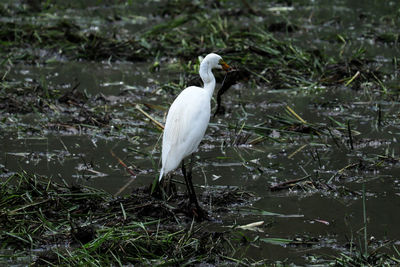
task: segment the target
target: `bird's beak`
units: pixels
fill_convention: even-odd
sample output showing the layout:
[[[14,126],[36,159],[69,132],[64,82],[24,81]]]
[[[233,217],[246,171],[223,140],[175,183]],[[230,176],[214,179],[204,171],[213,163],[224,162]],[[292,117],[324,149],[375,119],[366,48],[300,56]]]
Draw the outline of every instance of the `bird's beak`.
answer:
[[[219,64],[221,65],[223,70],[228,71],[230,71],[232,69],[227,63],[222,60],[220,60]]]

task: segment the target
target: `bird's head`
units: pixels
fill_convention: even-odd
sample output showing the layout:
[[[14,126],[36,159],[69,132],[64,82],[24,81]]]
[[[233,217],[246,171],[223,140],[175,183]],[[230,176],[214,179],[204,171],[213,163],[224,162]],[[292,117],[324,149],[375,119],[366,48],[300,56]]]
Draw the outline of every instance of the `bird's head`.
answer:
[[[210,53],[202,60],[201,65],[206,64],[213,69],[222,69],[226,71],[232,70],[231,69],[231,68],[227,63],[223,61],[222,57],[214,53]]]

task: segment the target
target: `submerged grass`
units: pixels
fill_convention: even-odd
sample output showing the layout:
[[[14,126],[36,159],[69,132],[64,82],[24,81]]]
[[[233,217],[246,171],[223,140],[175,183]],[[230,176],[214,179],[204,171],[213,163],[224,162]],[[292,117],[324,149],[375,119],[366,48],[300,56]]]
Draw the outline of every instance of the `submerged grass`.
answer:
[[[361,234],[359,240],[359,245],[357,246],[353,240],[353,236],[350,242],[350,247],[349,251],[343,252],[335,259],[335,266],[394,266],[400,264],[400,254],[397,249],[396,246],[391,244],[393,242],[384,242],[382,243],[374,242],[374,240],[368,238],[367,223],[366,195],[365,187],[365,183],[363,183],[362,190],[363,227],[360,230]],[[392,245],[393,250],[398,254],[396,255],[391,255],[381,251],[387,249]]]
[[[56,183],[46,178],[21,172],[12,176],[0,184],[0,238],[2,259],[21,257],[23,255],[13,256],[15,251],[21,252],[29,261],[39,265],[87,265],[94,266],[134,264],[138,263],[148,265],[183,265],[204,262],[215,264],[230,261],[235,252],[229,240],[229,233],[211,232],[199,225],[181,223],[177,224],[178,216],[174,208],[164,202],[139,194],[134,194],[126,198],[114,198],[103,191],[85,187]],[[234,260],[238,262],[246,262],[246,260]]]
[[[135,32],[128,32],[120,30],[114,25],[115,21],[104,20],[104,24],[108,26],[109,31],[90,31],[68,18],[55,19],[46,23],[35,23],[30,20],[0,21],[0,40],[2,44],[2,54],[8,54],[9,62],[20,61],[42,62],[63,57],[74,60],[106,60],[110,61],[121,60],[135,61],[146,60],[156,62],[151,70],[157,70],[160,65],[173,59],[182,59],[186,63],[179,64],[179,69],[197,75],[196,57],[213,51],[222,54],[226,60],[234,62],[244,74],[240,79],[251,78],[254,82],[265,84],[274,89],[303,88],[313,88],[316,84],[325,85],[341,84],[356,87],[365,82],[372,82],[381,89],[382,74],[374,60],[365,58],[365,51],[361,48],[348,58],[334,58],[327,56],[321,49],[300,47],[289,40],[277,37],[271,25],[254,21],[252,12],[243,14],[231,9],[228,3],[223,2],[201,1],[189,4],[185,1],[167,1],[152,14],[163,18],[162,22]],[[48,56],[32,53],[37,48],[49,51]],[[16,12],[8,11],[13,15],[20,15]],[[241,18],[249,22],[243,24]],[[51,3],[55,9],[57,4]],[[244,7],[239,4],[237,8]],[[47,13],[45,8],[42,12]]]

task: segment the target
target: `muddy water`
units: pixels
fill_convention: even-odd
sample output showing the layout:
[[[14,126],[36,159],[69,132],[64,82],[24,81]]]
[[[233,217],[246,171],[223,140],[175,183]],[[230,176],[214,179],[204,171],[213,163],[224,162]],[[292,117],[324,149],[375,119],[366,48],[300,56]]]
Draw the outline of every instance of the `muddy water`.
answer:
[[[314,103],[315,96],[290,96],[288,99],[286,94],[265,95],[269,100],[281,98],[281,103],[294,107],[306,121],[319,122],[327,120],[327,115],[342,121],[351,120],[354,128],[362,134],[354,138],[359,142],[359,148],[354,151],[345,146],[338,148],[332,140],[326,142],[317,138],[312,140],[308,137],[298,139],[294,138],[284,145],[267,143],[258,151],[246,148],[241,148],[227,152],[232,157],[243,163],[235,154],[240,154],[245,160],[246,169],[242,166],[213,169],[225,179],[219,184],[239,184],[257,192],[262,198],[254,205],[258,208],[278,213],[303,215],[303,218],[241,218],[247,222],[265,219],[272,223],[266,230],[267,236],[276,237],[301,236],[319,238],[319,244],[312,249],[308,247],[292,249],[278,249],[282,254],[269,247],[262,249],[250,249],[255,253],[277,259],[284,257],[303,257],[311,251],[330,254],[329,250],[337,245],[346,243],[351,236],[362,228],[362,202],[360,196],[343,196],[338,192],[304,191],[300,189],[282,193],[269,192],[268,186],[277,182],[298,178],[310,174],[314,177],[320,177],[326,181],[331,179],[337,171],[351,164],[358,162],[360,158],[369,158],[389,152],[397,155],[400,148],[397,143],[398,135],[398,123],[380,128],[376,128],[377,116],[373,101],[365,101],[363,96],[339,88],[334,90],[336,98],[344,107],[315,108]],[[399,227],[400,217],[397,211],[400,205],[398,188],[400,169],[398,164],[379,169],[357,172],[345,178],[333,178],[341,185],[361,193],[362,182],[366,180],[367,202],[368,230],[371,235],[379,239],[392,238],[396,240],[400,237]],[[383,103],[386,114],[397,114],[398,103]],[[254,168],[252,161],[258,161],[263,171],[260,175]],[[333,99],[332,92],[323,92],[318,98]],[[304,145],[308,145],[292,158],[291,154]],[[275,112],[274,108],[266,108],[265,112],[270,113]],[[315,157],[318,150],[320,162],[311,156]],[[327,221],[329,225],[314,220],[316,219]],[[257,112],[254,117],[259,118],[263,116]],[[232,221],[239,219],[235,216]],[[261,98],[255,97],[253,101]]]
[[[340,85],[334,87],[290,88],[278,91],[268,87],[242,83],[233,88],[223,97],[227,114],[213,119],[197,154],[194,175],[195,183],[206,186],[238,186],[255,193],[259,199],[253,205],[259,209],[280,214],[282,216],[263,216],[244,213],[235,209],[221,218],[223,223],[211,223],[215,230],[227,225],[266,221],[261,233],[245,232],[249,237],[297,238],[308,241],[307,245],[291,246],[263,244],[259,247],[249,246],[245,256],[304,263],[308,254],[331,255],[342,250],[352,237],[356,238],[363,226],[362,183],[366,184],[368,233],[379,240],[389,239],[400,243],[400,163],[386,163],[377,168],[360,168],[343,174],[339,171],[361,161],[365,164],[378,161],[378,156],[399,157],[399,103],[388,97],[372,93],[367,88],[356,90]],[[157,173],[160,146],[159,142],[160,132],[135,109],[135,103],[148,103],[169,106],[174,97],[158,92],[159,85],[174,79],[179,79],[179,75],[162,66],[159,72],[150,72],[151,63],[127,63],[56,62],[40,66],[22,65],[12,66],[7,78],[14,81],[41,81],[50,87],[66,90],[79,83],[79,89],[94,98],[101,93],[106,97],[124,95],[127,91],[130,100],[108,106],[113,116],[109,135],[95,129],[83,132],[78,129],[63,132],[45,131],[39,134],[19,130],[18,125],[42,125],[46,119],[32,113],[15,119],[16,126],[8,129],[0,136],[0,164],[10,171],[6,176],[16,171],[25,170],[59,179],[100,188],[112,193],[128,194],[134,187],[149,185]],[[390,60],[396,56],[397,47],[379,43],[364,34],[370,30],[382,31],[384,27],[374,25],[397,5],[393,2],[382,3],[377,1],[352,1],[351,7],[346,1],[337,1],[333,7],[330,1],[317,6],[304,1],[295,7],[299,12],[298,21],[306,21],[306,14],[321,22],[317,25],[308,21],[309,29],[297,34],[298,38],[337,54],[336,44],[329,50],[332,35],[339,34],[356,41],[342,44],[344,53],[349,53],[362,45],[382,60],[382,67],[395,82],[396,72]],[[306,121],[315,124],[334,125],[333,119],[346,125],[349,120],[353,130],[360,133],[353,136],[354,150],[351,149],[347,134],[339,135],[336,140],[329,136],[316,136],[301,133],[286,135],[276,132],[268,133],[269,138],[255,145],[242,144],[234,145],[242,135],[250,134],[250,141],[258,136],[248,129],[236,134],[242,126],[253,126],[271,123],[267,115],[286,115],[285,106],[290,107]],[[295,188],[271,193],[270,186],[289,180],[309,176],[313,179],[329,182],[348,191]],[[137,173],[135,180],[118,163],[111,150]],[[373,18],[366,24],[354,23],[353,17],[361,13]],[[163,112],[156,109],[152,115],[162,121]],[[340,22],[324,22],[324,18],[339,18]],[[122,132],[112,125],[124,124]]]

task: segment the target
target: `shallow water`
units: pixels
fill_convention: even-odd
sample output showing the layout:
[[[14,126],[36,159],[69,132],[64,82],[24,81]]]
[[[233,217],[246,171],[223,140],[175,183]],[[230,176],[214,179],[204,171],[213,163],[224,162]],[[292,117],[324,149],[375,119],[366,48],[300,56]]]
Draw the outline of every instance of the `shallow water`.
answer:
[[[286,216],[270,216],[250,215],[234,210],[222,218],[223,224],[212,224],[217,229],[226,225],[243,224],[264,220],[263,233],[245,232],[250,236],[286,238],[311,238],[315,244],[294,246],[263,244],[260,248],[250,247],[245,254],[250,257],[304,263],[308,254],[331,255],[341,251],[351,238],[363,228],[362,185],[365,181],[368,233],[379,240],[389,239],[400,243],[399,213],[400,181],[400,162],[384,163],[380,167],[351,169],[346,167],[361,162],[376,161],[377,155],[398,158],[399,148],[399,103],[384,95],[373,94],[367,87],[357,90],[341,85],[336,87],[292,88],[281,90],[242,82],[230,89],[222,98],[227,114],[212,119],[209,128],[196,156],[194,179],[195,184],[210,186],[238,186],[255,193],[259,198],[254,207]],[[23,126],[39,127],[46,124],[48,119],[38,114],[29,114],[15,118],[13,127],[4,127],[0,140],[0,165],[10,171],[7,176],[17,171],[24,170],[51,177],[103,189],[113,194],[128,194],[134,188],[150,184],[157,175],[161,133],[134,108],[136,104],[148,103],[167,107],[173,100],[173,96],[161,94],[159,85],[178,78],[180,74],[163,65],[158,72],[149,72],[153,63],[97,62],[65,62],[61,61],[37,66],[19,64],[12,66],[6,77],[13,81],[40,81],[48,86],[64,91],[79,83],[79,90],[94,98],[102,93],[105,97],[116,96],[104,107],[113,115],[110,132],[106,134],[95,129],[82,132],[77,128],[61,132],[49,130],[39,133],[22,131]],[[396,83],[398,70],[391,62],[398,51],[398,44],[377,43],[370,31],[384,31],[385,25],[381,23],[385,15],[400,7],[395,1],[372,1],[363,1],[326,1],[316,4],[312,1],[302,1],[294,5],[294,10],[282,16],[305,22],[301,31],[286,37],[296,42],[323,48],[336,54],[338,45],[343,45],[343,53],[348,53],[361,46],[381,59],[382,68],[387,72],[387,83]],[[234,145],[240,136],[248,134],[251,141],[258,136],[254,131],[244,129],[237,135],[242,126],[270,125],[271,121],[266,115],[287,116],[286,106],[290,107],[308,123],[334,125],[333,119],[346,125],[349,120],[354,134],[354,150],[350,149],[347,128],[334,140],[330,135],[289,134],[274,132],[267,134],[268,138],[255,145],[242,144]],[[270,186],[289,180],[308,176],[313,180],[329,181],[348,192],[343,193],[339,190],[304,190],[300,188],[271,192]],[[137,176],[133,179],[112,155],[111,151],[133,169]],[[332,43],[332,37],[339,34],[350,42],[341,44]],[[154,110],[152,115],[161,121],[163,117],[163,110]],[[361,14],[366,14],[366,22],[355,18]],[[134,31],[141,27],[136,28],[128,23],[127,30]],[[272,12],[272,22],[279,15]],[[144,16],[150,21],[161,19]],[[117,125],[124,125],[123,130],[118,130]],[[58,116],[57,111],[48,116]]]

